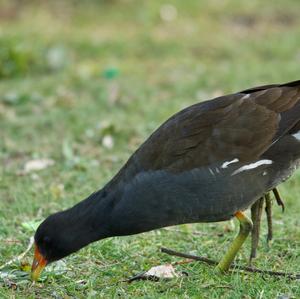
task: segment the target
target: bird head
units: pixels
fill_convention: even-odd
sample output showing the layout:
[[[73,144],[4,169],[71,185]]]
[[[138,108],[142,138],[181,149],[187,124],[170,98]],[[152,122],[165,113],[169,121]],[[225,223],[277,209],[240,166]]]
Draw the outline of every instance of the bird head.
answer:
[[[60,212],[52,215],[45,219],[38,228],[35,234],[34,238],[35,242],[34,259],[32,264],[31,275],[33,280],[37,280],[39,278],[40,274],[46,265],[52,262],[60,259],[70,254],[76,250],[76,246],[77,242],[73,243],[73,238],[67,235],[70,230],[69,226],[66,222],[67,218],[64,212]]]
[[[102,222],[107,222],[105,217],[101,215],[100,211],[94,206],[83,202],[79,205],[73,207],[73,208],[51,215],[42,222],[34,235],[35,245],[34,259],[32,264],[31,275],[33,280],[37,280],[45,266],[50,263],[61,259],[79,250],[90,243],[108,236],[105,226]]]
[[[102,195],[101,191],[91,194],[86,200],[85,200],[69,209],[51,215],[42,222],[38,228],[34,236],[35,244],[34,260],[32,266],[32,279],[37,280],[40,274],[46,265],[50,263],[61,259],[82,248],[92,242],[111,236],[111,232],[108,228],[110,223],[109,218],[109,213],[110,205],[108,205],[109,201],[102,200],[104,196]]]

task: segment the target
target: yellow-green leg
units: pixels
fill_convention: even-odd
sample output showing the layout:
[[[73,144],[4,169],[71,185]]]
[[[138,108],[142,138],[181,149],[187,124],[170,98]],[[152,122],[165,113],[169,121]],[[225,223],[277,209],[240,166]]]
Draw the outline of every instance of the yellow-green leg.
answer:
[[[235,217],[239,220],[240,224],[240,230],[237,236],[232,243],[230,247],[217,266],[217,269],[222,272],[227,271],[229,268],[234,259],[237,254],[237,253],[245,241],[249,234],[252,229],[253,225],[252,221],[245,214],[240,211],[238,211],[235,215]]]
[[[263,197],[259,199],[252,205],[251,210],[251,219],[253,223],[251,246],[250,263],[256,256],[260,233],[260,228],[262,213],[264,201]]]
[[[269,245],[269,243],[273,238],[273,230],[272,213],[272,200],[269,193],[265,194],[265,199],[266,205],[265,210],[267,217],[268,231],[267,238],[267,242]]]

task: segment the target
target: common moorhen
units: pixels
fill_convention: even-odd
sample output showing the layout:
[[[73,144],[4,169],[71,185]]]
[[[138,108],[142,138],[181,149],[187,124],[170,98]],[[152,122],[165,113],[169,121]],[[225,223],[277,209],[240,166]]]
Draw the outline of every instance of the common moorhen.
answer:
[[[32,268],[32,278],[37,279],[41,271],[46,264],[60,259],[78,250],[92,242],[109,237],[136,234],[168,226],[186,223],[211,222],[228,220],[235,216],[240,221],[240,232],[216,268],[223,272],[228,269],[252,228],[252,221],[242,212],[290,176],[300,163],[300,80],[284,84],[260,86],[193,105],[175,114],[160,126],[139,148],[115,176],[103,188],[69,209],[49,216],[39,227],[35,234],[35,252]]]

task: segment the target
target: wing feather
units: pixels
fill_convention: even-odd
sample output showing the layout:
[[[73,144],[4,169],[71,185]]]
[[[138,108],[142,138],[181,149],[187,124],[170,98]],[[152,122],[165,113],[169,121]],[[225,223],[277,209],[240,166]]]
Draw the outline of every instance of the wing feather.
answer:
[[[239,93],[217,98],[213,100],[193,105],[176,114],[163,124],[141,147],[136,154],[142,169],[167,169],[174,172],[179,172],[198,167],[206,166],[212,163],[231,160],[236,158],[246,162],[256,160],[279,138],[294,126],[300,119],[300,86],[271,86],[264,90],[252,91],[248,93]]]

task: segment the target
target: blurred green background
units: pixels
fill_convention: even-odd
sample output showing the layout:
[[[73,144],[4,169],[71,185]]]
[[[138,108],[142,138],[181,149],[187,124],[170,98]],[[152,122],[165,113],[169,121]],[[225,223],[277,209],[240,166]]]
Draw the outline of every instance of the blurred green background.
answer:
[[[190,276],[159,282],[141,281],[129,284],[123,280],[150,267],[179,260],[159,252],[160,245],[217,259],[221,256],[236,233],[233,223],[185,225],[170,229],[163,229],[135,236],[109,239],[94,244],[49,268],[42,277],[43,282],[31,286],[26,269],[17,261],[8,266],[1,266],[24,251],[37,224],[50,213],[69,207],[100,187],[112,177],[132,153],[159,124],[178,110],[197,102],[257,85],[284,82],[299,79],[300,47],[300,4],[298,0],[258,1],[219,0],[203,1],[118,0],[96,1],[58,1],[0,0],[0,273],[0,298],[300,298],[299,282],[250,274],[235,273],[222,276],[217,276],[212,268],[198,263],[176,266],[177,272],[186,271]],[[255,265],[261,268],[300,272],[300,202],[298,198],[300,173],[280,188],[288,209],[284,215],[274,204],[274,241],[271,248],[267,248],[265,240],[266,224],[262,229],[261,244]],[[238,263],[248,263],[249,241],[238,256]],[[23,259],[23,263],[31,261],[31,252]]]

